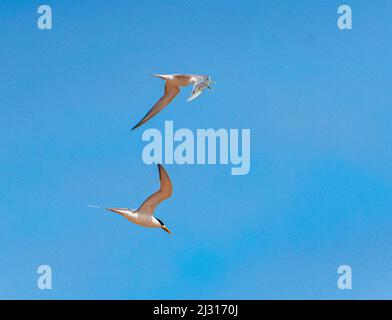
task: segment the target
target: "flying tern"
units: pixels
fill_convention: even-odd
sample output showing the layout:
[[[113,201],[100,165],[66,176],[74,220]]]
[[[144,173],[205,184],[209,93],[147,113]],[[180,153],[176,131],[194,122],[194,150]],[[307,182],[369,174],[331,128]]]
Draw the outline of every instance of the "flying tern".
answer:
[[[148,121],[152,118],[169,104],[177,95],[180,91],[180,87],[184,87],[190,84],[194,84],[191,96],[189,98],[187,101],[191,101],[195,99],[206,89],[211,89],[210,84],[214,83],[209,76],[205,75],[192,75],[172,74],[168,75],[156,74],[152,74],[153,76],[158,77],[165,80],[164,94],[152,108],[148,112],[140,122],[135,125],[132,129],[133,130],[139,127]]]
[[[172,184],[168,175],[166,171],[162,165],[158,164],[159,177],[160,181],[160,186],[159,190],[154,193],[145,200],[138,209],[132,210],[125,208],[106,208],[106,210],[119,214],[135,224],[145,227],[154,228],[160,228],[167,232],[171,235],[171,232],[160,219],[154,217],[154,211],[157,206],[163,201],[168,198],[172,195]]]

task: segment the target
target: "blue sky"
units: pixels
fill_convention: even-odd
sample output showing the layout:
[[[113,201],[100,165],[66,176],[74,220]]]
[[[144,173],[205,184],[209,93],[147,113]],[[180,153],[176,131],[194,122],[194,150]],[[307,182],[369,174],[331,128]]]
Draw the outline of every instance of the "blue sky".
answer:
[[[1,69],[0,86],[0,219],[0,298],[55,299],[329,299],[392,298],[391,211],[392,206],[391,63],[392,2],[348,0],[353,10],[353,31],[339,31],[336,26],[339,1],[222,1],[51,1],[3,0],[0,4]],[[137,207],[157,186],[157,169],[142,162],[142,132],[148,128],[164,129],[164,120],[173,120],[175,128],[251,128],[251,172],[245,176],[231,176],[229,166],[166,166],[174,185],[174,196],[159,206],[156,213],[174,232],[173,237],[160,230],[143,229],[118,216],[85,207],[89,203],[117,207]],[[217,83],[215,91],[206,93],[190,104],[186,103],[190,88],[185,89],[168,108],[139,130],[129,131],[160,96],[163,84],[150,76],[151,72],[209,74]],[[43,31],[36,27],[37,7],[41,4],[51,5],[53,12],[53,31]],[[337,288],[337,267],[343,264],[351,265],[353,272],[353,291],[342,291]],[[53,291],[37,290],[37,267],[43,264],[51,265],[53,273]]]

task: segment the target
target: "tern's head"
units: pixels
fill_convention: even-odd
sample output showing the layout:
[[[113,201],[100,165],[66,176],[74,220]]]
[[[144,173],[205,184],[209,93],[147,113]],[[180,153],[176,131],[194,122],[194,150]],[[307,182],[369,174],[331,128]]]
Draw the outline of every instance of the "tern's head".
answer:
[[[165,225],[162,221],[157,218],[155,218],[160,224],[161,225],[161,229],[162,229],[170,234],[171,234],[171,232]]]

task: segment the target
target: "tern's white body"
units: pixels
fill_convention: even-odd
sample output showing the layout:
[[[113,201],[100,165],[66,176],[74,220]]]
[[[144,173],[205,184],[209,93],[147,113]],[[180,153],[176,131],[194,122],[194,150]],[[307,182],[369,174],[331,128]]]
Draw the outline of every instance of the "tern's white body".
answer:
[[[159,221],[153,216],[139,212],[123,208],[125,209],[107,209],[109,210],[116,213],[121,215],[130,221],[136,224],[144,227],[153,228],[160,228],[162,227]]]

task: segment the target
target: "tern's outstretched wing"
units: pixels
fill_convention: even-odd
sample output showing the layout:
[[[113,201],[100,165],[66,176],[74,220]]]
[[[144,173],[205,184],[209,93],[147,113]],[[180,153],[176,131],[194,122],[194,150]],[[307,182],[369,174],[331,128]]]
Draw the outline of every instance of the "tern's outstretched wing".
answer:
[[[200,76],[202,77],[198,77],[193,87],[191,96],[189,97],[187,101],[189,102],[197,98],[208,86],[210,81],[208,77]]]
[[[169,104],[180,91],[179,87],[174,85],[170,84],[167,82],[165,85],[165,89],[164,96],[159,99],[159,100],[150,110],[140,122],[131,129],[133,130],[139,127],[143,124],[145,123],[153,117]]]
[[[168,198],[172,195],[172,184],[168,175],[162,165],[158,164],[159,175],[160,181],[160,189],[145,200],[142,204],[136,211],[139,212],[150,215],[153,215],[153,213],[158,204]]]

